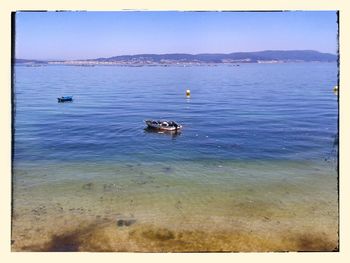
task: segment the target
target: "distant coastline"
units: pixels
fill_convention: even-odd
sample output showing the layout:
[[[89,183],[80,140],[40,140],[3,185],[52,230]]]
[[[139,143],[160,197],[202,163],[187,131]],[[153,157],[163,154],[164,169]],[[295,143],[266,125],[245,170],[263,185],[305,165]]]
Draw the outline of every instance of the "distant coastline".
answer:
[[[34,66],[55,65],[88,66],[105,65],[108,66],[180,66],[199,66],[224,64],[231,65],[235,65],[245,63],[273,63],[318,62],[337,62],[338,56],[333,54],[320,52],[312,50],[275,50],[277,51],[269,50],[270,51],[248,52],[238,52],[226,54],[150,54],[127,55],[104,58],[89,59],[69,60],[53,60],[15,59],[15,65],[21,65]]]

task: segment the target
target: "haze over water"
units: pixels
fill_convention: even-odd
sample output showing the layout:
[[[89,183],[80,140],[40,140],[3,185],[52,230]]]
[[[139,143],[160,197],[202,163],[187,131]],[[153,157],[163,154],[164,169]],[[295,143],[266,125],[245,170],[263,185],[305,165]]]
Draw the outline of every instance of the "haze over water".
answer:
[[[158,67],[83,67],[73,66],[15,67],[15,116],[13,174],[14,201],[13,246],[14,250],[43,250],[180,251],[219,251],[333,250],[337,245],[337,125],[338,111],[337,98],[331,90],[337,83],[337,63],[288,63],[282,64],[242,64],[238,66]],[[171,119],[183,124],[183,130],[177,134],[155,133],[144,130],[146,119]],[[73,244],[54,246],[52,235],[61,236],[79,230]],[[57,103],[56,97],[73,95],[73,103]],[[94,237],[85,242],[81,236],[87,233]],[[191,89],[191,98],[185,98],[185,89]],[[129,220],[130,226],[121,226],[120,220]]]

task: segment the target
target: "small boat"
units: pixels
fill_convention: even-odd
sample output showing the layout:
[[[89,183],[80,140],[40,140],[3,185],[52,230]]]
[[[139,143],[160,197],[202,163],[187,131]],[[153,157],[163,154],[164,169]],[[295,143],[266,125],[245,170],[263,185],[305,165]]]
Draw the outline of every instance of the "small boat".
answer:
[[[63,96],[59,98],[57,98],[58,100],[58,102],[64,102],[73,101],[73,97],[71,96]]]
[[[148,127],[148,128],[157,130],[166,131],[177,131],[181,129],[182,127],[182,126],[174,121],[169,121],[151,120],[146,120],[145,122]]]

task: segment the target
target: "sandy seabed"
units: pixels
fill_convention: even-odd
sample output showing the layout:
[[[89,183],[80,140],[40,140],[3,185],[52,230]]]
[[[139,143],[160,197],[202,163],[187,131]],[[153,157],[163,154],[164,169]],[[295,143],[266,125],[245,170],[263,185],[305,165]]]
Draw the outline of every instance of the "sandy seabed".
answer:
[[[120,219],[113,223],[107,218],[101,219],[94,222],[76,222],[60,226],[52,219],[52,230],[40,228],[37,224],[34,228],[25,229],[21,232],[14,230],[12,251],[93,251],[97,252],[110,251],[155,252],[215,252],[222,251],[231,252],[272,251],[338,251],[338,237],[336,228],[331,229],[326,226],[319,227],[313,226],[298,227],[277,221],[272,218],[266,217],[258,222],[231,222],[224,228],[220,219],[209,228],[200,227],[196,228],[187,226],[182,228],[159,226],[152,224],[145,224],[133,223],[121,226]],[[127,224],[133,220],[126,219]]]
[[[54,182],[29,185],[21,182],[20,178],[32,176],[30,182],[36,181],[33,171],[15,170],[14,199],[12,222],[12,251],[93,251],[98,252],[111,251],[148,252],[221,252],[306,251],[338,251],[338,212],[337,175],[315,167],[292,164],[299,169],[303,169],[311,175],[290,177],[297,172],[291,168],[288,173],[273,177],[269,173],[269,181],[265,179],[262,169],[257,166],[249,171],[254,175],[250,181],[248,175],[244,173],[244,181],[239,183],[237,164],[234,172],[229,166],[222,174],[212,171],[214,177],[182,177],[168,169],[159,172],[142,169],[142,173],[135,168],[133,175],[119,167],[118,173],[129,175],[114,179],[109,176],[93,177],[87,180]],[[40,175],[40,180],[47,181],[46,176]],[[231,172],[238,175],[232,179]],[[271,167],[263,166],[269,171]],[[169,174],[164,176],[163,171]],[[272,167],[278,173],[278,169]]]

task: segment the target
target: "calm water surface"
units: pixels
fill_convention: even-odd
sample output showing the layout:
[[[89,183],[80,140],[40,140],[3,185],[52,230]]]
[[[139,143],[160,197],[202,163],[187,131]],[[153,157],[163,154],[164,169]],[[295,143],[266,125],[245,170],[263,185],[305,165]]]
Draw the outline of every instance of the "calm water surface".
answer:
[[[55,231],[51,218],[56,217],[57,224],[68,225],[67,218],[74,216],[82,220],[93,220],[101,218],[114,221],[117,216],[135,217],[136,225],[144,223],[165,227],[215,229],[233,227],[233,218],[242,222],[264,219],[265,225],[252,223],[243,229],[263,229],[266,233],[277,228],[267,218],[275,217],[274,223],[282,224],[280,229],[296,229],[303,232],[309,225],[319,232],[330,233],[331,240],[336,240],[337,222],[337,124],[338,110],[337,99],[331,90],[337,83],[337,65],[333,63],[293,63],[287,64],[243,64],[239,67],[224,66],[178,67],[81,67],[73,66],[15,67],[15,93],[14,170],[14,235],[18,240],[16,250],[35,241],[27,237],[20,236],[36,222],[40,234],[37,243]],[[173,119],[183,125],[183,130],[177,134],[156,133],[145,131],[144,119]],[[73,103],[57,103],[57,96],[73,95]],[[185,98],[185,89],[191,89],[191,98]]]
[[[65,66],[33,67],[16,67],[15,74],[16,117],[15,122],[15,162],[30,161],[48,161],[52,162],[69,161],[158,161],[214,159],[244,160],[251,159],[317,160],[327,158],[331,150],[337,128],[337,100],[332,91],[332,87],[337,84],[337,65],[332,63],[308,64],[275,64],[271,65],[251,64],[234,67],[221,66],[215,67],[143,67],[139,68],[121,67],[69,67]],[[183,124],[185,130],[178,136],[162,136],[158,134],[148,133],[143,130],[145,119],[173,119]],[[62,95],[74,95],[74,103],[58,104],[56,98]],[[191,89],[192,97],[187,100],[184,95],[186,89]]]

